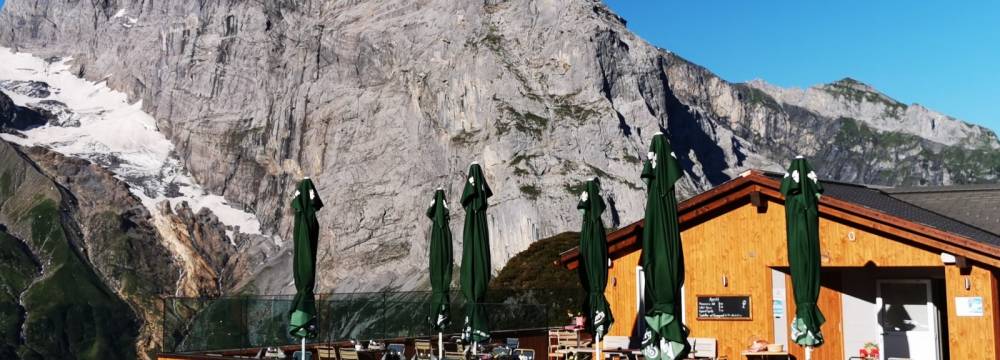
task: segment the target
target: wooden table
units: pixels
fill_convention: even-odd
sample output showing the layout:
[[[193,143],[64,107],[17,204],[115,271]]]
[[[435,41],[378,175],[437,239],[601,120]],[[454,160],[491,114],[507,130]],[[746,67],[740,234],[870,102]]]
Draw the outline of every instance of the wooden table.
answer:
[[[601,352],[603,356],[605,354],[610,355],[614,354],[621,355],[626,357],[629,355],[638,355],[642,354],[641,350],[625,349],[602,349]],[[595,352],[594,348],[588,347],[578,347],[580,348],[561,349],[556,352],[565,356],[571,353],[585,353],[592,354]]]
[[[744,356],[748,359],[752,359],[757,358],[765,359],[769,357],[783,357],[790,360],[790,354],[787,352],[767,352],[769,351],[759,352],[744,351],[740,354]]]

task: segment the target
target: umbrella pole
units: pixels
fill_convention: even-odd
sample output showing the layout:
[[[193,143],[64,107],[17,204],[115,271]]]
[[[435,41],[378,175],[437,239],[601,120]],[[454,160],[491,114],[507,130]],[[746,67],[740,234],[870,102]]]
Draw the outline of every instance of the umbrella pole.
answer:
[[[306,360],[306,338],[303,336],[301,339],[301,346],[302,350],[301,352],[301,356],[300,360]]]
[[[439,352],[438,360],[443,360],[443,336],[442,332],[439,332],[438,345],[439,349],[438,354]]]
[[[807,346],[805,349],[805,360],[811,360],[812,356],[811,357],[812,350],[812,346]]]
[[[600,333],[597,333],[595,337],[596,338],[595,345],[595,351],[596,357],[595,355],[594,360],[602,360],[600,345]]]

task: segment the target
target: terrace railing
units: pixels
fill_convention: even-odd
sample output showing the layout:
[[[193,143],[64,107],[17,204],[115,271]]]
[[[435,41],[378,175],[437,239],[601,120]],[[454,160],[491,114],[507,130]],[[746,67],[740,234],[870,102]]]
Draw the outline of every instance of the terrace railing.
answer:
[[[162,352],[177,353],[226,349],[238,349],[295,344],[300,340],[287,335],[288,315],[292,300],[292,296],[240,296],[210,299],[173,297],[164,299]],[[430,312],[430,292],[373,292],[369,293],[338,293],[317,295],[317,308],[319,320],[318,337],[308,341],[312,343],[327,343],[346,340],[358,340],[424,337],[435,335],[428,320]],[[539,289],[535,290],[491,290],[483,304],[488,315],[490,331],[539,329],[568,324],[567,312],[578,312],[584,296],[581,290]],[[466,304],[460,292],[451,292],[451,326],[445,330],[445,334],[459,334],[462,329]]]

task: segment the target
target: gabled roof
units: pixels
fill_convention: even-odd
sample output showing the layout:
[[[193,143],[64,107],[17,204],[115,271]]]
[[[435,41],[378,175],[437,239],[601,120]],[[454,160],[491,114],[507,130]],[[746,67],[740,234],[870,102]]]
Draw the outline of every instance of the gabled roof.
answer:
[[[991,245],[1000,247],[1000,233],[988,231],[967,222],[962,221],[956,216],[958,212],[938,212],[914,202],[906,200],[899,195],[909,194],[900,188],[874,188],[861,185],[847,183],[824,181],[823,185],[825,190],[824,196],[830,196],[904,219]],[[991,203],[993,208],[988,215],[995,217],[1000,209],[1000,187],[998,187],[996,202]],[[765,173],[769,177],[780,179],[781,174],[773,173]],[[929,201],[935,198],[934,192],[925,192]],[[946,189],[951,187],[936,187],[940,189]]]
[[[820,203],[820,213],[868,229],[897,237],[1000,268],[1000,235],[929,210],[891,196],[887,190],[840,182],[822,181],[825,191]],[[682,202],[678,206],[679,227],[684,230],[731,208],[731,204],[749,201],[757,205],[767,201],[783,203],[785,198],[780,194],[780,175],[751,169],[738,177]],[[613,257],[641,249],[642,220],[608,234],[609,254]],[[561,254],[558,262],[571,269],[577,267],[578,248],[573,248]]]
[[[1000,234],[1000,184],[990,184],[986,185],[971,185],[897,188],[885,189],[886,193],[893,197],[956,220],[993,234]]]

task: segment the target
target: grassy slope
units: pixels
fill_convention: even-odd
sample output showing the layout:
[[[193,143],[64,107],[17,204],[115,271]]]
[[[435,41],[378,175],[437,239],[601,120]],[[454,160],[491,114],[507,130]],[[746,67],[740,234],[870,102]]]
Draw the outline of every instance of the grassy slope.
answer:
[[[860,121],[850,118],[839,118],[842,125],[835,139],[838,147],[844,149],[860,149],[863,156],[857,157],[855,166],[860,169],[881,162],[894,164],[893,168],[882,172],[879,178],[890,179],[904,185],[923,185],[924,180],[920,170],[947,170],[954,182],[959,184],[987,182],[1000,176],[1000,151],[985,149],[971,150],[958,146],[933,145],[917,136],[898,132],[876,130]]]
[[[568,323],[567,314],[580,311],[584,293],[577,273],[554,264],[561,253],[579,244],[579,232],[565,232],[533,243],[529,248],[514,256],[493,280],[490,285],[489,301],[494,302],[513,302],[531,304],[541,304],[546,308],[548,325],[562,325]]]
[[[11,359],[16,358],[17,346],[20,340],[20,328],[24,314],[23,309],[18,305],[17,300],[20,295],[38,273],[40,267],[34,261],[28,249],[19,240],[8,234],[0,227],[0,359]]]
[[[81,254],[72,246],[66,223],[71,221],[60,206],[60,196],[51,182],[42,183],[42,177],[22,158],[7,147],[0,150],[0,219],[9,232],[23,238],[26,245],[19,254],[10,237],[0,238],[0,256],[17,260],[13,262],[4,261],[0,269],[4,275],[0,285],[19,293],[27,286],[18,303],[17,297],[0,296],[0,325],[4,331],[0,351],[16,349],[17,357],[24,359],[135,359],[134,342],[138,326],[130,308],[105,286]],[[30,250],[45,269],[39,277]],[[17,313],[21,306],[28,316],[22,319]],[[0,353],[0,358],[11,358],[9,353]],[[23,340],[19,336],[23,321]]]
[[[559,258],[559,254],[579,244],[579,233],[573,232],[566,232],[548,238],[539,240],[531,244],[529,248],[514,256],[491,282],[490,287],[494,289],[544,289],[555,288],[576,289],[582,291],[576,271],[570,271],[553,263]]]

